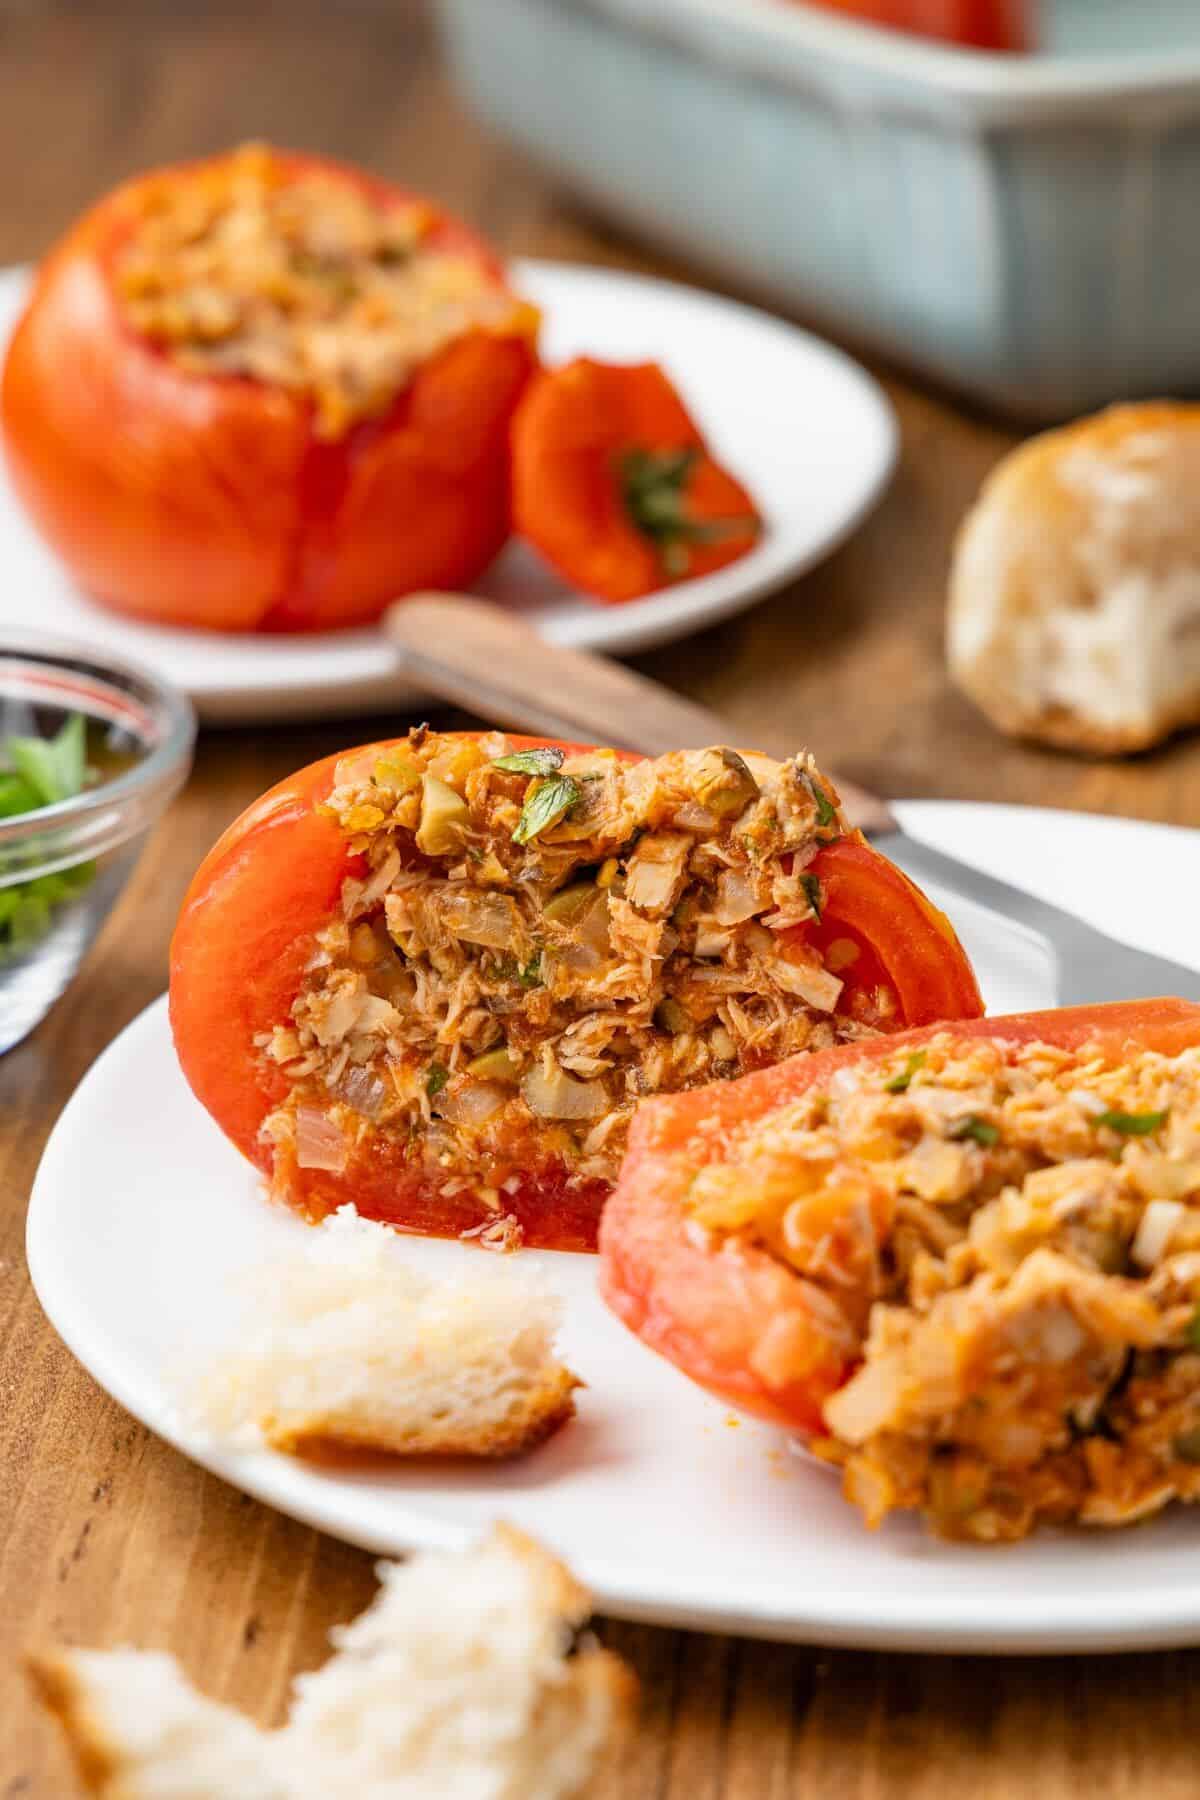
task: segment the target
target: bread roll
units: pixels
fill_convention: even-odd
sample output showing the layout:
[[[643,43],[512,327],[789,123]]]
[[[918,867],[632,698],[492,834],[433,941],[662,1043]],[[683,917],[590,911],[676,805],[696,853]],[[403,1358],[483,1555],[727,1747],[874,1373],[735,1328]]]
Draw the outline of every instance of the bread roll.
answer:
[[[512,1457],[535,1447],[573,1415],[576,1378],[553,1354],[562,1304],[538,1279],[508,1262],[475,1255],[468,1270],[434,1281],[408,1266],[403,1241],[385,1225],[359,1218],[347,1205],[304,1235],[294,1255],[270,1262],[251,1282],[247,1337],[206,1371],[192,1400],[197,1424],[219,1437],[303,1454],[344,1447],[406,1456]]]
[[[428,1553],[401,1564],[380,1564],[381,1590],[364,1615],[333,1634],[335,1652],[320,1670],[298,1678],[286,1726],[265,1733],[238,1712],[198,1695],[171,1656],[139,1651],[63,1651],[28,1659],[38,1695],[66,1732],[86,1791],[105,1800],[571,1800],[583,1794],[629,1718],[636,1685],[619,1658],[578,1634],[590,1610],[589,1596],[557,1561],[520,1533],[502,1526],[466,1554]]]
[[[1145,750],[1183,726],[1200,723],[1200,407],[1157,402],[1119,407],[1033,439],[1009,455],[990,476],[959,534],[950,584],[948,656],[954,678],[1002,731],[1070,750],[1109,756]]]

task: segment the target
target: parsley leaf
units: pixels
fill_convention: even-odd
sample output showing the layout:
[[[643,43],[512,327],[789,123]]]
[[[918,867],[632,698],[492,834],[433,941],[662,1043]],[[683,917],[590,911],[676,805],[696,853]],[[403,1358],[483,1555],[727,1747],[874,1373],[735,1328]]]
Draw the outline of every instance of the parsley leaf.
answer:
[[[492,766],[502,771],[539,777],[553,776],[562,766],[565,755],[563,750],[546,746],[517,751],[493,760]]]
[[[837,819],[837,811],[825,790],[807,771],[801,771],[800,779],[813,798],[816,808],[816,822],[819,827],[825,827],[835,823]]]
[[[816,921],[820,923],[822,916],[822,891],[819,878],[813,874],[807,873],[800,876],[800,884],[804,891]]]
[[[432,1099],[445,1088],[450,1078],[448,1070],[444,1066],[435,1063],[430,1065],[427,1071],[425,1085],[427,1095]]]
[[[556,775],[540,782],[529,790],[518,824],[512,834],[513,842],[519,845],[526,844],[563,818],[581,798],[581,789],[576,781],[568,776]]]

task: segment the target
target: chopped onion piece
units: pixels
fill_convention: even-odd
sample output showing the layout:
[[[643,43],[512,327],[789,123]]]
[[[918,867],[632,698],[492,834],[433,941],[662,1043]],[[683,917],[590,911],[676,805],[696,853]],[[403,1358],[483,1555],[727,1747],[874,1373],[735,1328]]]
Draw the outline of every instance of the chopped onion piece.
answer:
[[[376,1119],[380,1115],[386,1095],[386,1089],[382,1081],[368,1069],[351,1065],[330,1085],[333,1095],[369,1119]]]
[[[1153,1268],[1160,1262],[1186,1209],[1181,1202],[1160,1199],[1151,1201],[1145,1209],[1131,1248],[1131,1260],[1142,1268]]]
[[[694,801],[689,801],[677,808],[674,814],[674,823],[680,827],[688,830],[706,832],[714,830],[719,823],[717,815],[704,806]]]
[[[302,1105],[297,1109],[295,1138],[298,1167],[339,1173],[344,1170],[347,1158],[347,1145],[341,1131],[322,1109]]]
[[[496,1082],[468,1080],[444,1090],[435,1097],[434,1109],[438,1115],[454,1124],[476,1128],[482,1126],[509,1098],[505,1088]]]
[[[731,926],[738,924],[762,911],[766,903],[760,896],[758,880],[750,871],[735,868],[724,872],[718,879],[718,898],[712,914],[722,926]]]
[[[444,920],[449,931],[460,939],[492,948],[505,949],[513,947],[518,933],[519,919],[514,902],[507,896],[449,889],[444,900]]]

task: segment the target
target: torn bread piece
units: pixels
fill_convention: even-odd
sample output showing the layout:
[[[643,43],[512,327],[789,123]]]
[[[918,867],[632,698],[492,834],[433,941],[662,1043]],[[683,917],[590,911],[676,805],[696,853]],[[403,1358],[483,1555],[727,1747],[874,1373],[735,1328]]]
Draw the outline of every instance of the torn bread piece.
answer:
[[[304,1234],[295,1255],[255,1274],[251,1291],[252,1321],[246,1340],[206,1371],[191,1402],[194,1421],[211,1434],[245,1446],[259,1442],[290,1453],[315,1453],[341,1447],[409,1456],[513,1457],[534,1448],[573,1416],[577,1378],[553,1353],[562,1302],[528,1271],[478,1257],[467,1274],[435,1280],[407,1266],[403,1240],[382,1224],[361,1218],[348,1205]]]
[[[1002,731],[1066,749],[1101,756],[1145,751],[1179,729],[1200,724],[1200,535],[1194,499],[1200,477],[1200,406],[1145,403],[1115,407],[1024,443],[994,469],[959,533],[950,584],[947,646],[950,670],[958,684]]]
[[[502,1525],[466,1554],[427,1553],[404,1564],[380,1564],[381,1591],[364,1615],[332,1634],[336,1652],[319,1671],[298,1678],[287,1724],[265,1733],[236,1711],[198,1695],[171,1658],[157,1653],[64,1651],[28,1659],[36,1691],[66,1732],[87,1792],[111,1800],[576,1800],[615,1746],[632,1710],[636,1683],[619,1658],[579,1634],[590,1609],[589,1597],[563,1566],[523,1534]]]

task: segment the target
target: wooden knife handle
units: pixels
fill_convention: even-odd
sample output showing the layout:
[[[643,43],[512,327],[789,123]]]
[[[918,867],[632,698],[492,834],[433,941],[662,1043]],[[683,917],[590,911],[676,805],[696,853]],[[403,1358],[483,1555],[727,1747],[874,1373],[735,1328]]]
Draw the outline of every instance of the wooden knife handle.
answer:
[[[428,692],[507,728],[658,754],[731,742],[731,727],[722,717],[677,695],[661,685],[607,658],[548,642],[517,614],[486,601],[450,594],[416,594],[393,605],[383,619],[383,630],[398,651],[403,673]],[[846,814],[864,832],[895,830],[896,820],[885,802],[850,783],[837,781]],[[783,756],[800,746],[757,742],[750,747]]]

